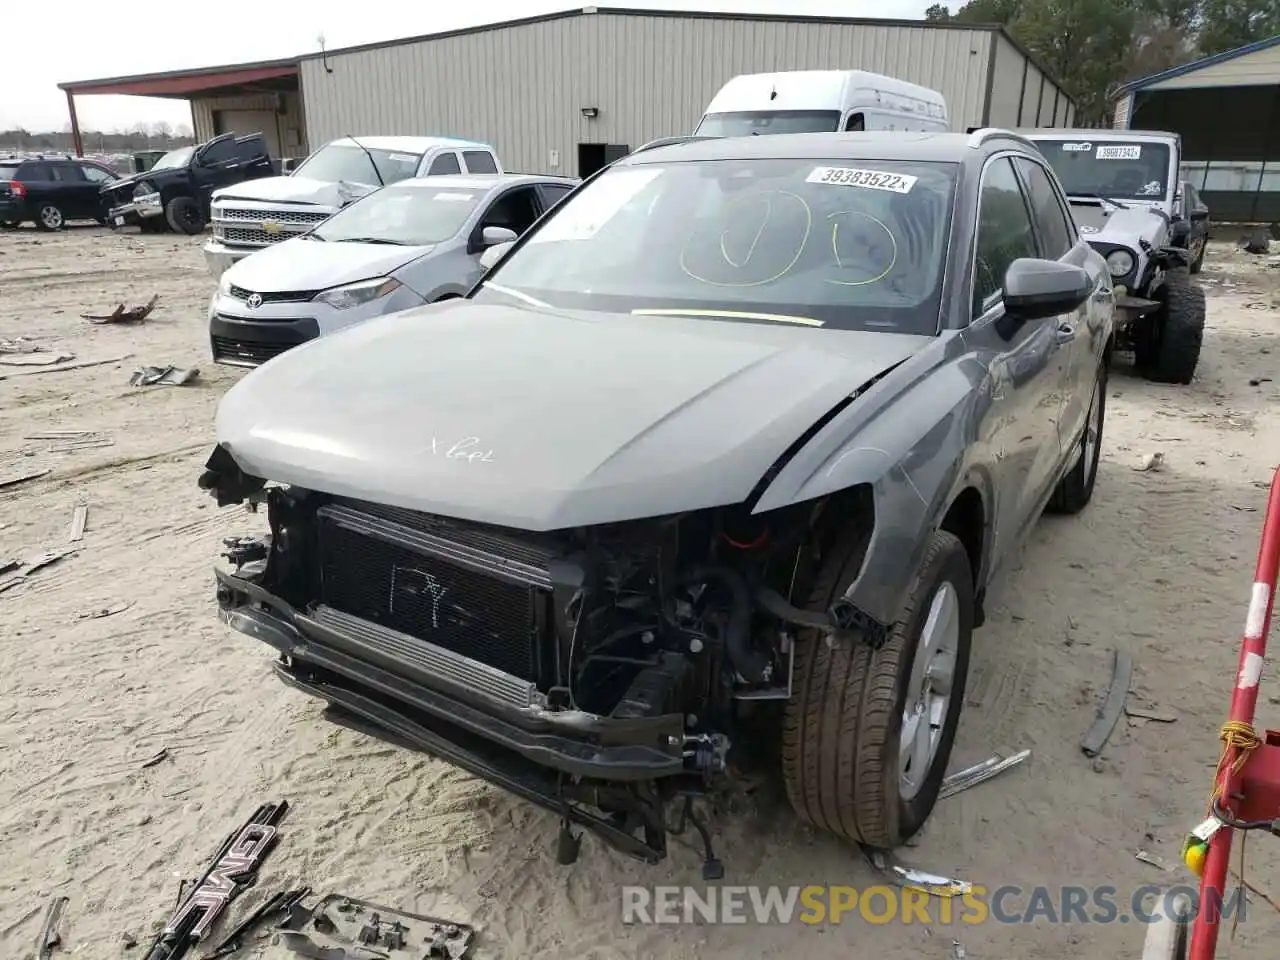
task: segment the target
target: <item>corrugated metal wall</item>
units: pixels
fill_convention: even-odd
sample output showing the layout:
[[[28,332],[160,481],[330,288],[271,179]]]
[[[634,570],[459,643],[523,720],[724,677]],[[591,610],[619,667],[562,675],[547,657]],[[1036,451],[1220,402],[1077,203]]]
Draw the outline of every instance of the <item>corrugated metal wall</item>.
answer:
[[[508,169],[575,175],[578,143],[613,143],[634,147],[653,138],[690,132],[718,87],[735,74],[776,70],[860,68],[888,74],[943,91],[956,130],[982,124],[993,31],[892,25],[859,25],[600,13],[588,14],[328,56],[330,74],[318,57],[301,61],[308,138],[316,146],[344,134],[462,135],[494,144]],[[594,120],[581,116],[585,106],[599,109]],[[1008,43],[1019,64],[1011,69],[1021,70],[1022,54]]]
[[[213,116],[214,111],[235,112],[268,111],[274,114],[277,106],[275,94],[256,94],[235,96],[192,99],[191,103],[195,137],[200,143],[215,136]],[[307,131],[301,98],[298,93],[287,92],[283,94],[285,108],[284,113],[275,115],[276,139],[284,156],[304,157],[308,152]],[[257,131],[236,130],[237,134]]]

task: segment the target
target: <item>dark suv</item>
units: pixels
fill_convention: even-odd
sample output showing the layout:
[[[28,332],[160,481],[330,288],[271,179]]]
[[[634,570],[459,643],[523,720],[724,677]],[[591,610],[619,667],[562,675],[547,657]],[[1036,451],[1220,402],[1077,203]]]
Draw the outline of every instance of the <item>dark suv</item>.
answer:
[[[261,134],[246,135],[224,134],[199,145],[178,148],[163,155],[146,171],[104,186],[102,191],[109,225],[115,228],[137,224],[145,232],[163,232],[167,227],[176,232],[192,235],[202,232],[209,217],[211,195],[214,190],[253,178],[274,176],[276,171]]]
[[[45,230],[59,230],[70,220],[93,220],[104,224],[106,212],[102,205],[100,191],[103,186],[119,179],[119,175],[101,163],[81,158],[36,156],[28,158],[0,159],[0,224],[13,228],[25,221],[33,221],[38,228]]]

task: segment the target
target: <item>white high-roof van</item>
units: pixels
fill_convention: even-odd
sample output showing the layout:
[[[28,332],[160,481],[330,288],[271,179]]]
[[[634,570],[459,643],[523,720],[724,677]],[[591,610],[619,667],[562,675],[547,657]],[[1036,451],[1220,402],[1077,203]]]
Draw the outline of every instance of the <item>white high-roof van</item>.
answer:
[[[693,134],[722,137],[807,132],[904,130],[911,131],[948,131],[949,119],[945,98],[937,91],[883,75],[857,70],[843,71],[797,71],[740,75],[729,80],[712,100]]]

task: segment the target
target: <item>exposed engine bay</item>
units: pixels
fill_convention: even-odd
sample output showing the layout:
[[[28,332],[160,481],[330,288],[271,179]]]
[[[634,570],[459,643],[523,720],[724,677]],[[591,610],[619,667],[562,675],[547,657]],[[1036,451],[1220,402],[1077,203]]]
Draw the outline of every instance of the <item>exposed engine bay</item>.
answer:
[[[714,791],[731,769],[752,764],[778,727],[775,712],[790,695],[791,663],[797,638],[809,631],[875,644],[881,632],[844,600],[807,610],[813,577],[836,527],[830,514],[872,522],[870,491],[866,487],[755,517],[743,506],[547,533],[520,532],[285,487],[235,481],[229,464],[201,479],[222,501],[266,502],[270,537],[227,544],[235,573],[219,571],[219,606],[230,625],[279,649],[281,679],[329,702],[337,722],[446,759],[561,815],[560,860],[572,863],[579,844],[570,824],[586,825],[616,847],[650,862],[664,857],[667,832],[692,823],[704,840],[707,877],[720,876],[708,833],[691,800]]]

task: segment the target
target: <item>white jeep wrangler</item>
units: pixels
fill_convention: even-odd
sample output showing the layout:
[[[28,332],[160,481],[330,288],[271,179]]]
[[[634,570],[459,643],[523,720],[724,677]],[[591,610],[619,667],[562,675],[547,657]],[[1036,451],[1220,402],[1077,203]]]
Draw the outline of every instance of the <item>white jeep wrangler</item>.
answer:
[[[1137,369],[1156,382],[1190,384],[1199,359],[1205,320],[1205,292],[1191,278],[1203,262],[1204,248],[1189,249],[1190,221],[1181,208],[1184,201],[1180,191],[1180,138],[1175,132],[1090,129],[1079,130],[1043,129],[1022,132],[1039,147],[1061,181],[1082,235],[1106,260],[1115,286],[1117,347],[1134,351]]]

